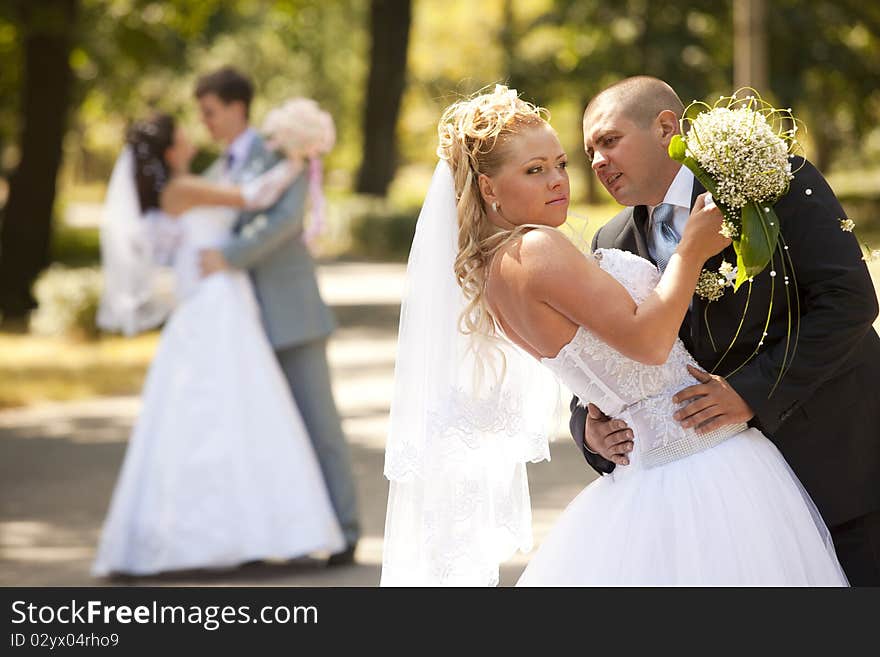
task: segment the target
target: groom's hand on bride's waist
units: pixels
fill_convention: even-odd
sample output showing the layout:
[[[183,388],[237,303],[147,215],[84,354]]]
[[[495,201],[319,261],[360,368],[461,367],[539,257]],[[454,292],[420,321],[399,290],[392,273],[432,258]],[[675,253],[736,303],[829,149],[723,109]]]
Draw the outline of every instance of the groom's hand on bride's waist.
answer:
[[[673,402],[680,403],[692,400],[686,406],[675,413],[674,418],[685,428],[695,427],[698,433],[704,433],[724,426],[748,422],[755,415],[751,408],[723,377],[710,374],[689,365],[688,370],[700,383],[683,389],[673,397]]]
[[[584,435],[584,444],[587,450],[604,458],[618,465],[629,465],[628,453],[633,450],[633,432],[624,421],[608,417],[595,404],[589,403]]]
[[[230,268],[222,252],[214,249],[207,249],[200,252],[200,267],[202,276],[208,276],[212,274]]]

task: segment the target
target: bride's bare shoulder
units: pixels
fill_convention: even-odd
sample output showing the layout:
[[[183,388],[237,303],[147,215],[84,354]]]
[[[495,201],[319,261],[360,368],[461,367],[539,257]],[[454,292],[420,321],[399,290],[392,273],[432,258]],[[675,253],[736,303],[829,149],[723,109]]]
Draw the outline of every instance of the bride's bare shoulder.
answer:
[[[506,265],[509,270],[515,270],[527,275],[540,273],[561,268],[567,269],[573,261],[583,259],[583,255],[560,230],[549,227],[540,227],[526,232],[506,246],[499,255],[502,268]]]
[[[502,247],[493,260],[489,273],[489,289],[496,294],[541,296],[546,285],[556,285],[562,280],[577,274],[578,267],[583,266],[584,256],[561,231],[548,227],[541,227],[529,231],[517,237]]]

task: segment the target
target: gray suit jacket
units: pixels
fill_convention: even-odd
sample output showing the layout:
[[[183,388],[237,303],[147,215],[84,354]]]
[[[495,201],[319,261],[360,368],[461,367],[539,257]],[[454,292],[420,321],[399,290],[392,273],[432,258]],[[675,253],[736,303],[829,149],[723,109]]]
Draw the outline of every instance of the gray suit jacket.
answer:
[[[249,270],[260,306],[265,330],[274,349],[279,350],[328,336],[336,326],[332,314],[320,297],[313,259],[302,239],[308,182],[307,175],[301,174],[274,206],[262,211],[243,212],[236,223],[233,237],[221,250],[228,263],[235,268]],[[241,182],[254,178],[279,161],[278,155],[268,150],[261,138],[257,136],[234,182]],[[221,165],[218,159],[205,174],[215,178]]]

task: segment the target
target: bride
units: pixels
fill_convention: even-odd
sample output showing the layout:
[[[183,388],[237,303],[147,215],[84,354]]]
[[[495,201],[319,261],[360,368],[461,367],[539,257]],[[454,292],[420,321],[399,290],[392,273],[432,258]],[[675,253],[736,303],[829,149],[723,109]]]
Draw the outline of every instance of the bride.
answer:
[[[614,248],[585,256],[557,228],[565,222],[569,193],[566,156],[542,111],[501,87],[449,107],[439,123],[438,166],[420,216],[408,266],[409,291],[401,314],[400,342],[385,471],[390,483],[382,577],[383,585],[497,585],[499,562],[532,545],[525,462],[548,458],[546,442],[555,394],[548,373],[573,391],[585,406],[589,400],[625,419],[638,438],[628,466],[592,483],[569,505],[520,578],[519,585],[847,585],[826,528],[808,496],[774,445],[758,431],[739,424],[701,435],[674,422],[673,393],[694,382],[686,365],[697,365],[676,337],[704,262],[730,243],[719,234],[721,213],[703,198],[695,205],[680,244],[662,276],[652,263]]]
[[[104,526],[92,573],[101,577],[113,573],[143,575],[172,570],[227,566],[267,558],[293,558],[315,551],[339,552],[345,545],[312,446],[263,329],[250,281],[245,273],[227,270],[201,279],[198,263],[199,250],[220,246],[230,233],[239,209],[270,207],[300,173],[300,165],[285,160],[242,187],[211,183],[187,173],[194,150],[170,116],[160,115],[134,125],[113,174],[107,198],[118,201],[108,219],[136,214],[158,227],[175,215],[179,229],[174,264],[178,305],[166,323],[143,389],[143,408],[133,431]],[[105,319],[137,330],[157,321],[146,255],[132,259],[131,243],[151,246],[150,236],[174,234],[166,229],[138,233],[121,229],[104,243],[109,293],[102,302]],[[119,264],[132,263],[140,269],[134,277]]]

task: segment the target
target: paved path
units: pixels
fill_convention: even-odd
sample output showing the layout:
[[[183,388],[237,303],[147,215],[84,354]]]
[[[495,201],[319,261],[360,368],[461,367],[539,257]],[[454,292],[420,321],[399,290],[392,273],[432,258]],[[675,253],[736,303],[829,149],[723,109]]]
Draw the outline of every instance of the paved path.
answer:
[[[107,582],[93,579],[88,572],[107,505],[123,457],[127,438],[139,409],[138,397],[115,397],[68,403],[46,404],[0,412],[0,585],[100,585]],[[326,570],[318,560],[304,559],[281,564],[257,565],[214,573],[185,573],[129,581],[137,584],[172,585],[375,586],[379,579],[387,487],[382,471],[395,353],[400,296],[403,288],[403,265],[343,263],[322,266],[319,277],[325,299],[332,305],[341,325],[329,344],[335,392],[352,450],[364,531],[355,566]],[[575,446],[560,430],[560,439],[552,445],[553,462],[529,466],[536,540],[540,541],[563,508],[592,478]],[[519,555],[502,568],[502,585],[514,584],[529,555]]]

